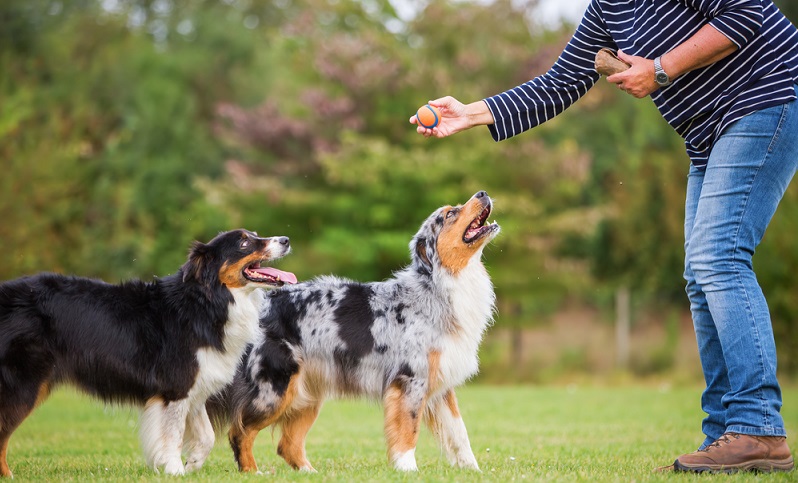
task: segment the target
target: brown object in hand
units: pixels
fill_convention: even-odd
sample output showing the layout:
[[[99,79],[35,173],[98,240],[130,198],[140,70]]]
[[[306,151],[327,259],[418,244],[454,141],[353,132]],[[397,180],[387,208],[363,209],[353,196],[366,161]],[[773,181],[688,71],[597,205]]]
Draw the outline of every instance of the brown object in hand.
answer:
[[[619,59],[613,51],[607,48],[602,48],[597,52],[595,60],[595,70],[601,75],[608,76],[622,72],[630,68],[631,65]]]

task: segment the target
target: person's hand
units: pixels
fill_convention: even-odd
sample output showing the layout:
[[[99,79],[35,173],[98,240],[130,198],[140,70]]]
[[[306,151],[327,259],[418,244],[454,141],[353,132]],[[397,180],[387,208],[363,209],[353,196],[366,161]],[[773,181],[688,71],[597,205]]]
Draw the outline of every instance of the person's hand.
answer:
[[[409,122],[417,125],[417,132],[428,138],[432,136],[442,138],[472,127],[471,117],[467,111],[466,106],[451,96],[447,96],[435,100],[429,101],[429,105],[439,108],[440,114],[439,124],[430,130],[419,125],[415,114],[410,118]]]
[[[620,50],[617,53],[618,57],[632,66],[629,69],[623,72],[607,77],[607,81],[616,84],[618,88],[631,95],[637,98],[644,98],[660,88],[655,79],[654,61],[641,57],[628,55]]]

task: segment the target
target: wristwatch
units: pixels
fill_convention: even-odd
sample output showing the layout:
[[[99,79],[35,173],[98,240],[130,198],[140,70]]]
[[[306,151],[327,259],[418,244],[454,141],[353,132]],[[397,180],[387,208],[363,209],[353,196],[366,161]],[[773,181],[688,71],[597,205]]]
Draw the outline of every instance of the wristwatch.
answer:
[[[668,86],[672,83],[671,79],[662,67],[661,62],[661,56],[659,56],[654,59],[655,75],[655,79],[658,84],[662,87]]]

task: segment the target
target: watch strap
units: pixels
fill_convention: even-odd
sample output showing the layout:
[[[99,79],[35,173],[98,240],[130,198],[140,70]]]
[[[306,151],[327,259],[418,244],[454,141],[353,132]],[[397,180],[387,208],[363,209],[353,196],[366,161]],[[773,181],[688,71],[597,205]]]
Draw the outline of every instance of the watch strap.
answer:
[[[657,56],[654,60],[655,74],[655,79],[657,83],[661,86],[667,86],[672,83],[671,79],[662,67],[661,62],[661,56]]]

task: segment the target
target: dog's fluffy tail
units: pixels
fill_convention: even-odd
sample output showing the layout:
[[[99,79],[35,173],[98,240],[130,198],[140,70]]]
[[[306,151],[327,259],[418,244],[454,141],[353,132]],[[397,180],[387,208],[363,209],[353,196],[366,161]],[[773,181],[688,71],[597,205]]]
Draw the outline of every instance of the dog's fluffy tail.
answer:
[[[234,383],[229,385],[222,391],[214,395],[206,401],[206,410],[216,435],[226,433],[230,428],[235,427],[240,434],[244,429],[243,418],[243,414],[244,408],[252,396],[251,396],[247,390],[245,395],[242,391],[244,388]]]
[[[231,396],[232,386],[228,385],[225,389],[209,398],[206,402],[206,410],[215,432],[217,435],[227,430],[230,426],[232,422],[232,411]]]

